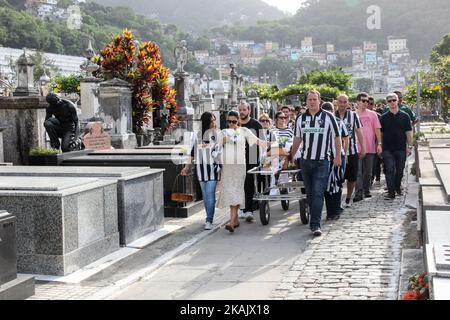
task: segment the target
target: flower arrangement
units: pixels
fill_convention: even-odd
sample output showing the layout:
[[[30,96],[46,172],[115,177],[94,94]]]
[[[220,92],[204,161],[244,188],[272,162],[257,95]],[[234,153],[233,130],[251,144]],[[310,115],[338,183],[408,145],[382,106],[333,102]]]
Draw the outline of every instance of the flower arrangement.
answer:
[[[425,273],[420,273],[422,274],[417,274],[409,278],[408,290],[406,294],[401,298],[404,300],[429,300],[429,276]]]
[[[240,134],[239,130],[229,129],[225,129],[224,132],[226,136],[227,139],[226,140],[227,143],[236,144],[237,144],[238,138]]]
[[[93,58],[93,62],[101,66],[100,72],[105,79],[118,78],[124,80],[132,84],[133,90],[133,122],[135,133],[141,132],[143,126],[149,122],[151,118],[150,113],[157,109],[162,109],[165,107],[170,110],[169,125],[172,126],[177,122],[176,116],[177,106],[175,99],[176,91],[169,86],[169,69],[163,65],[159,47],[154,43],[149,40],[138,45],[133,34],[125,28],[122,34],[115,36],[112,41],[101,50],[100,55]]]

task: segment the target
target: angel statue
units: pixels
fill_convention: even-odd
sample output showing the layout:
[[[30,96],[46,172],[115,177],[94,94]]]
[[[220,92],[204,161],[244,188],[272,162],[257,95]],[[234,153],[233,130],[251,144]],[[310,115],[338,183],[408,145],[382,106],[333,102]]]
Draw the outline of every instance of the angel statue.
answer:
[[[188,53],[185,40],[180,40],[177,44],[174,50],[175,57],[177,65],[176,73],[184,73],[184,66],[186,66]]]

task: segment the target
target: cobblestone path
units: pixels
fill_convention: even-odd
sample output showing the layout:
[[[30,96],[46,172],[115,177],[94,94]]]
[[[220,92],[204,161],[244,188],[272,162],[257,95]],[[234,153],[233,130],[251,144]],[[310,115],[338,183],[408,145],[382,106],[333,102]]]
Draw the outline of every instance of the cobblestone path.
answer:
[[[405,197],[398,197],[393,201],[386,201],[383,197],[383,185],[376,185],[372,191],[373,197],[357,203],[346,209],[338,221],[328,222],[324,221],[322,229],[323,236],[311,240],[308,250],[303,253],[284,276],[282,282],[272,294],[272,299],[334,299],[357,299],[396,300],[399,285],[398,281],[400,270],[402,241],[405,234],[403,224],[407,216],[407,211],[404,207]]]

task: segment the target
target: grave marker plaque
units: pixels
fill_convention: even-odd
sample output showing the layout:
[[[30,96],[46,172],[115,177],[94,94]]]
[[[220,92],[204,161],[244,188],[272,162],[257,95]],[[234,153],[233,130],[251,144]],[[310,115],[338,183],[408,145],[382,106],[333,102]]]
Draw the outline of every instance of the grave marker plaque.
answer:
[[[99,122],[89,122],[85,129],[85,134],[83,138],[83,142],[86,149],[97,150],[106,150],[111,149],[111,137],[108,133],[104,132],[102,124]]]

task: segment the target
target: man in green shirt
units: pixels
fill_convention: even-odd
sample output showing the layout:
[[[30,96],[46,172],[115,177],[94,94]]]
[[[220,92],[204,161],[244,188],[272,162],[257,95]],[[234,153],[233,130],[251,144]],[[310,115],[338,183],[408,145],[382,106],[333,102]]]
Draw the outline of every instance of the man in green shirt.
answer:
[[[399,110],[405,112],[410,117],[412,125],[413,126],[418,122],[416,113],[407,105],[402,103],[403,102],[402,97],[402,93],[399,91],[394,91],[394,92],[398,97],[398,102]],[[388,106],[385,106],[383,111],[383,115],[384,114],[390,111]]]

